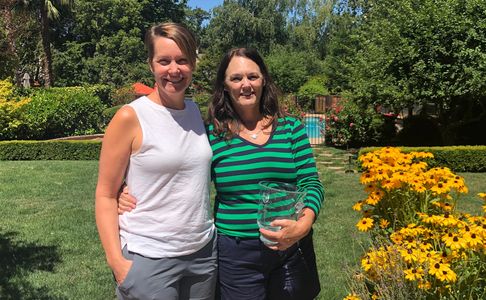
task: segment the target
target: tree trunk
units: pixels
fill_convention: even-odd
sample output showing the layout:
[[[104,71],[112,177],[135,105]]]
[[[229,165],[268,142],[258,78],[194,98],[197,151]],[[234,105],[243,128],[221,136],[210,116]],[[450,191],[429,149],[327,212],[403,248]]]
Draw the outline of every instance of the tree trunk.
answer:
[[[50,46],[49,29],[49,21],[47,12],[47,8],[44,4],[44,1],[41,1],[42,5],[40,10],[41,28],[41,36],[43,51],[44,52],[43,59],[43,72],[45,77],[44,80],[44,86],[49,87],[53,86],[54,82],[53,83],[52,64],[52,59]]]
[[[16,0],[2,0],[0,3],[0,15],[4,21],[7,39],[7,50],[10,55],[14,58],[15,64],[17,67],[19,61],[15,38],[15,27],[13,22],[13,18],[12,11]],[[15,82],[18,86],[20,83],[20,72],[16,66],[15,77]]]

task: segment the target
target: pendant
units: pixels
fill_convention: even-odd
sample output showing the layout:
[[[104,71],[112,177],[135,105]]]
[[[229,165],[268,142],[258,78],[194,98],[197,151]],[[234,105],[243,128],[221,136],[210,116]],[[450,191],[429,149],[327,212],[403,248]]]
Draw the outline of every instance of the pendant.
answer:
[[[249,136],[253,139],[257,139],[258,135],[259,134],[254,134],[256,133],[252,134]]]

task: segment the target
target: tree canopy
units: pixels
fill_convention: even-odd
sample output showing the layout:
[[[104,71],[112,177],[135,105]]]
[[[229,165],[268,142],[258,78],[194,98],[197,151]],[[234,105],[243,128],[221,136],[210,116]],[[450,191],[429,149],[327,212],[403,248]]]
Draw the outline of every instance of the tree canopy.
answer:
[[[433,114],[423,109],[422,116],[433,117],[440,129],[443,143],[475,142],[462,137],[465,131],[472,131],[486,124],[486,0],[226,0],[210,12],[189,8],[186,0],[117,0],[31,1],[3,0],[0,4],[0,60],[0,78],[12,77],[19,85],[20,75],[28,71],[35,80],[49,81],[43,63],[47,49],[52,49],[53,78],[56,86],[67,86],[102,83],[120,87],[138,80],[152,85],[151,75],[147,67],[143,38],[146,29],[152,24],[169,20],[186,24],[198,37],[200,54],[194,80],[194,92],[209,91],[221,55],[231,47],[255,47],[265,57],[275,81],[284,93],[298,93],[302,86],[317,76],[325,89],[313,89],[341,95],[363,108],[386,107],[394,112],[419,107],[435,107]],[[30,3],[33,8],[54,8],[59,18],[49,18],[47,35],[43,23],[39,22],[39,14],[50,10],[26,9],[24,2]],[[42,42],[46,35],[49,46]],[[73,5],[59,5],[68,2]]]

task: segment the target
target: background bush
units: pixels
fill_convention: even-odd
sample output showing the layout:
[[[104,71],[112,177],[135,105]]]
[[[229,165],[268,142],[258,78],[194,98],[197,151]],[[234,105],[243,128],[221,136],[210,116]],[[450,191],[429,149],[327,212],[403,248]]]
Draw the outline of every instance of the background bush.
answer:
[[[326,77],[321,75],[322,76],[315,76],[311,78],[303,85],[299,89],[297,95],[298,103],[307,110],[312,108],[312,106],[317,96],[322,96],[330,94],[325,87],[326,81]]]
[[[86,88],[78,87],[60,88],[43,89],[39,90],[34,93],[30,102],[23,106],[21,113],[21,120],[22,124],[18,126],[16,134],[16,139],[38,139],[42,140],[75,135],[91,134],[100,132],[103,126],[102,113],[104,106],[101,102],[99,97],[95,96],[93,92]]]
[[[383,136],[385,122],[385,118],[372,107],[361,107],[355,103],[350,101],[342,100],[337,107],[333,107],[330,111],[326,113],[326,129],[325,133],[326,139],[326,144],[334,146],[341,146],[360,147],[364,145],[375,145],[380,143]]]
[[[486,172],[486,146],[450,146],[448,147],[399,147],[402,152],[413,152],[411,151],[419,152],[423,151],[432,153],[435,158],[426,160],[430,167],[441,167],[441,166],[450,168],[453,172]],[[359,155],[376,150],[379,148],[372,147],[360,148]]]
[[[78,141],[56,140],[52,140],[50,141],[4,141],[0,142],[0,160],[98,160],[101,147],[101,141]]]

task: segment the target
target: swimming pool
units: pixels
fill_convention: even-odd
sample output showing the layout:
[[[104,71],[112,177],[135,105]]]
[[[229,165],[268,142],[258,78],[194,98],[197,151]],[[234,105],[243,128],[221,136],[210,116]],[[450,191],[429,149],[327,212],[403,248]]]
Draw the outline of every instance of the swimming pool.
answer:
[[[324,116],[306,116],[304,117],[305,129],[306,127],[306,132],[310,140],[311,144],[320,144],[324,142],[325,121]]]

